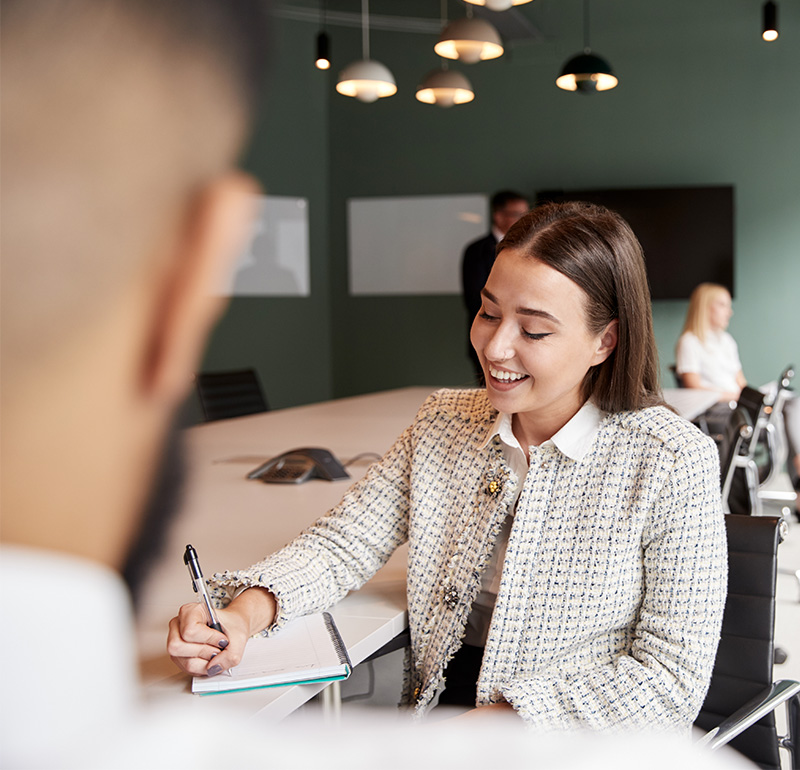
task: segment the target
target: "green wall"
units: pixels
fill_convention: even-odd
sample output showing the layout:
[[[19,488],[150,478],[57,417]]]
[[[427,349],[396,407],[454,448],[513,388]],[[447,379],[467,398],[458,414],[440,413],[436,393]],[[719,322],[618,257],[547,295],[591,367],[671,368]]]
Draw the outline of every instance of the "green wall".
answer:
[[[209,347],[208,364],[256,363],[274,407],[412,384],[468,385],[472,375],[465,351],[465,315],[458,296],[350,297],[347,290],[347,198],[368,196],[486,193],[509,186],[533,194],[537,189],[732,184],[736,187],[736,294],[731,331],[739,343],[745,373],[753,383],[774,379],[785,363],[800,363],[800,157],[798,153],[800,44],[800,6],[780,3],[781,38],[771,45],[759,40],[760,3],[753,0],[677,0],[669,4],[631,1],[592,4],[592,47],[611,61],[621,81],[617,90],[589,96],[559,91],[553,82],[563,62],[581,49],[581,2],[540,0],[518,9],[546,32],[545,42],[516,44],[499,60],[462,68],[478,94],[474,103],[446,110],[416,102],[413,91],[426,72],[437,65],[433,35],[372,31],[372,55],[394,71],[399,94],[368,106],[334,93],[335,71],[360,55],[360,30],[332,27],[334,70],[324,74],[312,69],[315,24],[279,20],[277,53],[268,116],[252,147],[248,161],[275,194],[306,196],[311,201],[312,291],[311,299],[236,299]],[[654,302],[654,319],[666,385],[672,385],[667,369],[686,309],[685,301]],[[439,12],[431,2],[403,2],[403,13],[430,17]],[[372,14],[398,14],[398,3],[372,0]],[[357,11],[360,3],[328,3],[331,9]]]
[[[262,111],[242,165],[259,179],[266,193],[307,198],[309,202],[311,293],[308,298],[285,298],[235,297],[212,335],[202,367],[205,372],[255,367],[271,407],[278,408],[329,399],[332,395],[332,329],[329,284],[330,268],[328,228],[329,188],[328,85],[313,66],[315,29],[303,23],[276,20],[272,35],[272,63]],[[199,409],[192,398],[188,419],[199,419]]]

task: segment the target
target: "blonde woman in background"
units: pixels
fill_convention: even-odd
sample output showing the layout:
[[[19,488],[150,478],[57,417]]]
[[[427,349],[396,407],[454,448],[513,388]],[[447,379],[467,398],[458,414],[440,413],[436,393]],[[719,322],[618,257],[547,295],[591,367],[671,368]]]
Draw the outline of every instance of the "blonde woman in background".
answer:
[[[717,391],[721,402],[727,402],[738,399],[742,389],[747,384],[739,357],[737,344],[731,335],[726,331],[733,312],[730,293],[723,285],[704,283],[697,286],[691,296],[685,324],[676,349],[676,369],[684,387]]]

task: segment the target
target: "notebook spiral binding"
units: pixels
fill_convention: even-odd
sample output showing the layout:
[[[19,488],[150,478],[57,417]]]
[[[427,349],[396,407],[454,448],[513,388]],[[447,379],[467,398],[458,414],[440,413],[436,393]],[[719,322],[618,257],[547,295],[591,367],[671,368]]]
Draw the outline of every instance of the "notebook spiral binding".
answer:
[[[349,670],[353,668],[345,645],[330,613],[324,611],[323,616],[326,627],[331,637],[335,649],[339,658],[340,663],[348,665]]]

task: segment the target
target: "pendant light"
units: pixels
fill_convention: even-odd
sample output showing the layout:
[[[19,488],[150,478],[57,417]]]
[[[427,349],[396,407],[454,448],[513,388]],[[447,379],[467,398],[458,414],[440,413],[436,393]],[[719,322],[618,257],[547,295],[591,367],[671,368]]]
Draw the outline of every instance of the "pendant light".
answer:
[[[341,94],[354,97],[363,102],[373,102],[380,98],[391,96],[396,93],[397,89],[394,78],[389,70],[382,63],[369,59],[368,0],[362,0],[362,49],[363,59],[350,64],[339,74],[336,90]]]
[[[427,74],[423,82],[417,89],[416,98],[421,102],[446,107],[467,103],[475,99],[471,84],[465,76],[458,72],[450,70],[443,64],[443,68],[433,70]]]
[[[416,92],[416,97],[418,101],[428,104],[433,104],[443,107],[449,107],[459,104],[468,103],[474,99],[474,92],[470,83],[464,75],[458,72],[449,70],[446,62],[442,61],[441,68],[432,70],[426,76]],[[441,0],[441,25],[444,29],[447,24],[447,0]]]
[[[618,83],[618,79],[614,74],[609,63],[601,57],[592,53],[589,43],[589,15],[588,0],[584,0],[584,51],[566,62],[556,83],[559,88],[570,91],[579,91],[583,93],[589,93],[613,89]]]
[[[482,60],[494,59],[502,55],[504,51],[501,38],[495,27],[485,20],[472,18],[472,9],[468,8],[466,18],[456,20],[445,26],[434,49],[439,56],[449,59],[457,59],[465,63],[475,63]]]
[[[474,5],[483,6],[490,10],[498,12],[506,10],[513,6],[525,4],[532,1],[530,0],[466,0],[464,1]]]
[[[327,18],[327,0],[323,0],[321,19],[321,28],[316,39],[316,53],[315,66],[321,70],[327,70],[331,67],[330,54],[330,40],[325,30]]]
[[[769,0],[763,4],[763,13],[762,36],[763,40],[770,42],[775,41],[779,35],[777,23],[777,4],[771,0]]]
[[[331,65],[329,52],[330,50],[330,44],[328,35],[323,31],[317,35],[316,46],[316,56],[315,65],[318,69],[323,70],[329,69]]]

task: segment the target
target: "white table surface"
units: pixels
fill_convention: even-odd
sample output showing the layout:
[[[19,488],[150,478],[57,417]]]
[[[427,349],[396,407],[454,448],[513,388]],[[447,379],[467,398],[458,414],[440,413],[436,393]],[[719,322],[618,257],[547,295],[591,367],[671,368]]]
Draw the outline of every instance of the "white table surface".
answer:
[[[192,700],[190,708],[208,709],[221,707],[242,708],[250,715],[273,721],[283,718],[323,689],[324,685],[304,685],[204,697],[189,694],[190,677],[180,674],[165,654],[166,625],[181,604],[194,600],[182,555],[187,542],[196,547],[205,574],[246,567],[285,544],[309,524],[337,503],[353,480],[363,475],[372,460],[365,460],[347,468],[353,479],[333,482],[314,479],[303,484],[266,484],[245,479],[246,473],[265,460],[295,447],[318,446],[328,448],[342,463],[366,451],[382,455],[409,424],[432,387],[412,387],[206,424],[186,430],[189,473],[184,500],[160,558],[150,574],[143,593],[139,617],[139,638],[146,695],[153,699],[176,697]],[[362,590],[350,594],[331,610],[354,665],[366,658],[407,626],[405,586],[406,550],[403,546]]]
[[[677,411],[680,415],[689,420],[694,419],[718,402],[719,394],[715,392],[697,389],[683,388],[664,388],[663,392],[664,400]]]

